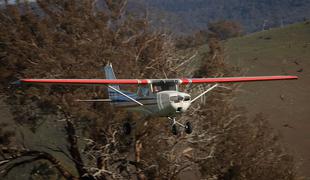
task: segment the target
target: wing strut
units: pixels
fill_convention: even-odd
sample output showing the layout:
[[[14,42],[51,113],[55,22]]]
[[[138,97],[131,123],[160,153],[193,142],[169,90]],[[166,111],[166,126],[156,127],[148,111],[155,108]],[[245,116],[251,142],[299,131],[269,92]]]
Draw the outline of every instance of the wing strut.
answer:
[[[214,85],[199,95],[192,100],[191,103],[192,103],[198,99],[202,96],[204,95],[218,86],[218,84],[216,84]]]
[[[144,106],[142,103],[129,96],[117,89],[109,85],[108,84],[108,88],[110,88],[120,94],[127,98],[140,105],[140,106]]]

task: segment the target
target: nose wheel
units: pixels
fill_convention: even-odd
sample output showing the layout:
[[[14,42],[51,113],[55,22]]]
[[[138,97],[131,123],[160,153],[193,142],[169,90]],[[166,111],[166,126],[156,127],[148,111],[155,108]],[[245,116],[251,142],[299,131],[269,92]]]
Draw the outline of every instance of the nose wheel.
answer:
[[[172,134],[177,135],[179,134],[179,130],[178,126],[182,126],[180,127],[184,128],[185,133],[190,134],[192,133],[192,124],[190,122],[186,122],[185,125],[175,120],[177,119],[174,116],[173,118],[169,117],[167,118],[170,119],[172,121],[172,125],[171,130]]]

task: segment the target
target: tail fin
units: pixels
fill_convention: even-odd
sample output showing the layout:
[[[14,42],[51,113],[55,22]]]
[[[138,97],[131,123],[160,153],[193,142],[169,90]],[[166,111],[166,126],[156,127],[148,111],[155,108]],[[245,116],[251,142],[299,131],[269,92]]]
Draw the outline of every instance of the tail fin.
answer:
[[[106,79],[116,79],[116,77],[113,70],[112,64],[107,64],[104,68]],[[109,99],[110,98],[112,100],[118,97],[118,95],[115,91],[110,88],[108,88]],[[110,85],[113,87],[118,90],[120,90],[120,89],[119,85]]]

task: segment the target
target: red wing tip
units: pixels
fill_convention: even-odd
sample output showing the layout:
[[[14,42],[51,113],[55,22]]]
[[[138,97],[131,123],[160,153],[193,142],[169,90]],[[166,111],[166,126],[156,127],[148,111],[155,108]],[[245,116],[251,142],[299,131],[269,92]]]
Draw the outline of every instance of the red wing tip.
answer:
[[[290,79],[294,80],[295,79],[299,79],[299,77],[297,76],[284,76],[285,79]]]
[[[299,77],[297,76],[292,76],[293,79],[299,79]]]

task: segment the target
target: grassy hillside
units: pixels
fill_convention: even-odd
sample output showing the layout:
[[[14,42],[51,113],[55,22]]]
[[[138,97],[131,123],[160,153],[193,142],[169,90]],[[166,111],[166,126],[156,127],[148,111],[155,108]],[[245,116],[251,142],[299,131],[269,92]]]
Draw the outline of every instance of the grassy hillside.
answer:
[[[280,60],[293,58],[297,59],[310,58],[310,52],[309,50],[310,46],[310,23],[300,23],[283,28],[279,28],[261,32],[246,36],[229,40],[225,45],[227,49],[227,53],[231,61],[235,62],[235,60],[257,61],[274,60]]]
[[[290,150],[296,155],[296,159],[299,165],[299,172],[308,178],[310,177],[309,171],[310,167],[310,144],[309,133],[310,125],[309,121],[310,117],[310,105],[309,107],[310,98],[310,23],[300,23],[283,28],[274,29],[267,31],[261,32],[238,38],[230,39],[224,43],[227,56],[227,60],[230,64],[240,66],[244,71],[244,75],[298,75],[300,80],[294,81],[268,82],[247,83],[242,86],[242,91],[236,101],[242,106],[245,106],[249,112],[249,116],[259,113],[263,113],[269,120],[276,131],[283,135],[283,141]]]

